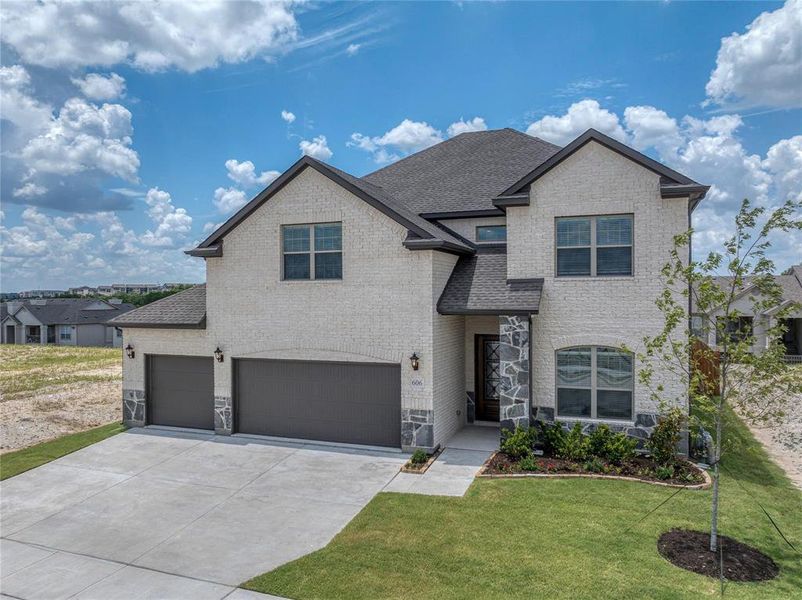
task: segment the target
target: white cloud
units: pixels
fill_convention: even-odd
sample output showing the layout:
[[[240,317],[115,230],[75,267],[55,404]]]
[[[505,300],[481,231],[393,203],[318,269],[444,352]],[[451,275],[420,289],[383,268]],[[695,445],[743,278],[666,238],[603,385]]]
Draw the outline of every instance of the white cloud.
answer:
[[[33,2],[8,0],[4,2],[0,40],[14,49],[24,63],[53,68],[60,67],[109,66],[125,62],[143,71],[157,71],[174,68],[191,72],[225,63],[238,63],[257,57],[269,57],[279,53],[298,38],[298,25],[289,2],[276,2],[208,0],[196,2],[119,1],[113,2]]]
[[[152,188],[146,193],[145,201],[148,207],[147,214],[156,226],[155,230],[147,230],[140,240],[144,246],[155,246],[168,248],[177,246],[190,232],[192,224],[192,218],[184,208],[177,208],[173,205],[170,194],[157,188]]]
[[[448,137],[453,137],[462,133],[484,131],[488,129],[485,120],[480,117],[475,117],[467,122],[461,118],[459,121],[453,123],[448,127],[447,131]]]
[[[802,201],[802,135],[798,135],[791,138],[779,141],[768,150],[766,158],[763,162],[763,167],[769,171],[773,177],[778,190],[779,200],[791,200]]]
[[[18,188],[14,189],[13,194],[14,198],[33,198],[44,194],[48,191],[46,187],[30,182],[28,182]]]
[[[677,122],[663,111],[650,106],[632,106],[626,108],[624,112],[624,122],[627,128],[632,134],[632,144],[636,149],[641,150],[651,147],[657,148],[663,158],[674,157],[682,142]]]
[[[359,51],[362,45],[363,44],[353,43],[346,48],[346,53],[348,56],[352,56],[356,55]]]
[[[289,124],[293,123],[296,119],[296,118],[295,114],[291,112],[286,110],[282,110],[281,113],[281,118],[286,122]]]
[[[443,141],[443,133],[425,122],[417,122],[405,118],[400,124],[380,136],[369,137],[357,132],[353,133],[347,145],[373,153],[376,163],[383,163],[398,159],[399,155],[404,155],[421,150]]]
[[[204,234],[208,234],[220,227],[223,223],[223,222],[218,223],[212,222],[206,222],[203,227],[203,232]]]
[[[586,99],[571,105],[565,115],[559,116],[548,115],[528,126],[526,133],[559,145],[565,145],[583,133],[589,128],[593,128],[623,142],[627,141],[626,135],[620,123],[617,115],[601,107],[596,100]]]
[[[220,187],[215,190],[213,203],[221,214],[227,214],[239,209],[246,204],[247,200],[245,193],[241,190],[234,188],[226,188]]]
[[[734,102],[752,106],[802,107],[802,0],[788,0],[784,6],[772,12],[763,12],[747,28],[747,32],[742,34],[736,33],[722,39],[715,67],[706,86],[709,101],[724,104]]]
[[[0,102],[2,106],[1,118],[13,124],[15,130],[7,135],[4,131],[4,145],[7,152],[9,146],[17,146],[46,128],[52,116],[52,109],[49,105],[38,100],[31,96],[29,90],[31,82],[30,76],[26,69],[18,64],[7,67],[0,67]]]
[[[21,153],[27,166],[41,173],[53,173],[61,175],[70,175],[89,170],[95,170],[131,181],[136,181],[140,162],[136,151],[130,148],[132,141],[131,113],[123,106],[116,104],[103,104],[100,108],[77,97],[66,101],[56,118],[51,119],[48,128],[39,135],[27,142]]]
[[[72,83],[78,87],[86,98],[97,100],[113,100],[124,96],[126,90],[125,79],[114,72],[107,76],[97,73],[89,73],[83,78],[71,78]]]
[[[303,140],[298,144],[302,154],[321,160],[325,161],[329,159],[333,156],[333,153],[328,146],[326,137],[323,134],[310,140]]]
[[[281,174],[277,171],[273,170],[269,171],[264,171],[257,176],[253,162],[249,161],[240,162],[235,159],[230,159],[225,162],[225,166],[228,172],[228,177],[233,181],[242,187],[249,188],[256,186],[260,186],[265,187]]]

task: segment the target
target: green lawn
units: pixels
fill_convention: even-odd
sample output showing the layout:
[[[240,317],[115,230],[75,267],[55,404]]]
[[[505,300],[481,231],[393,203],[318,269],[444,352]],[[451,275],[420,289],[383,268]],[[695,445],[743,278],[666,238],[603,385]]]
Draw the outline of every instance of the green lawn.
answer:
[[[0,350],[0,395],[9,400],[48,387],[76,383],[121,380],[122,349],[118,348],[92,347],[16,345],[1,345]]]
[[[704,529],[708,526],[710,491],[683,491],[640,524],[636,522],[675,490],[641,483],[584,479],[477,480],[462,499],[387,493],[379,494],[326,548],[244,583],[245,588],[295,599],[334,598],[364,599],[397,598],[602,598],[661,599],[718,597],[719,582],[675,567],[658,555],[655,542],[661,533],[673,527]],[[725,459],[721,490],[721,532],[752,544],[770,555],[781,567],[780,577],[772,582],[755,584],[727,584],[725,598],[802,598],[802,556],[793,552],[781,539],[750,494],[764,506],[794,545],[802,550],[802,494],[768,458],[740,421],[733,426],[741,442]]]
[[[48,441],[20,450],[0,455],[0,480],[4,480],[73,452],[124,431],[126,427],[120,423],[113,423]]]

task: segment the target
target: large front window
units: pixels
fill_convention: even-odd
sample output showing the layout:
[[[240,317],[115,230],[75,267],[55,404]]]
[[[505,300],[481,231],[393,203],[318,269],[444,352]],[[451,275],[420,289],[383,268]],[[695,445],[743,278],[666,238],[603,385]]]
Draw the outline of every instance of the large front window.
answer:
[[[321,224],[288,225],[282,226],[283,269],[283,280],[301,280],[342,279],[342,223],[323,223]]]
[[[613,215],[607,216],[557,218],[556,223],[556,276],[632,276],[632,255],[633,221],[632,215]]]
[[[633,355],[617,348],[588,346],[568,348],[556,352],[557,411],[558,417],[593,419],[633,420]]]
[[[71,326],[60,326],[60,341],[70,341],[72,337],[72,331]]]

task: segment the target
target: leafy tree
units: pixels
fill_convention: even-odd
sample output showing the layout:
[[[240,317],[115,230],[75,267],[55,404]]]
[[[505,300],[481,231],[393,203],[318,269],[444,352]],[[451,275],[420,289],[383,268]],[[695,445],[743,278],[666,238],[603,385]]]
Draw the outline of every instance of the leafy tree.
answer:
[[[785,363],[782,339],[785,328],[784,320],[802,307],[783,300],[782,289],[774,277],[774,264],[766,255],[772,234],[802,230],[801,202],[790,201],[766,215],[766,208],[753,206],[745,199],[736,217],[734,235],[726,240],[721,251],[710,253],[703,261],[687,260],[693,230],[675,236],[669,262],[662,269],[664,288],[655,302],[664,317],[664,327],[656,336],[644,338],[644,349],[639,358],[643,366],[638,374],[640,381],[651,389],[653,398],[663,407],[692,402],[694,422],[706,428],[712,436],[712,469],[713,489],[711,509],[710,550],[715,552],[718,546],[719,466],[723,451],[732,445],[726,420],[730,407],[751,423],[769,424],[782,421],[787,407],[802,390],[800,371]],[[654,385],[655,368],[666,370],[682,383],[684,397],[671,397],[661,384]],[[749,327],[742,317],[754,315],[754,322],[766,336],[766,348],[756,348],[756,327]],[[714,334],[718,351],[705,344]],[[718,363],[718,372],[705,366]],[[695,325],[691,330],[692,315],[698,315]],[[728,275],[723,279],[714,275],[723,271]],[[750,310],[739,310],[746,302]],[[694,311],[689,314],[689,299]]]

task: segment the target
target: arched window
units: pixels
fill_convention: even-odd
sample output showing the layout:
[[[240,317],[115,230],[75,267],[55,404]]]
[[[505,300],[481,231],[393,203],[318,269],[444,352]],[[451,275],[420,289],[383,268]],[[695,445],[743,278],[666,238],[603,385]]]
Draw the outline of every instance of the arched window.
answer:
[[[601,346],[584,346],[563,349],[556,351],[556,392],[557,416],[571,418],[624,420],[631,421],[633,417],[633,389],[634,385],[633,368],[633,355],[620,349]]]

